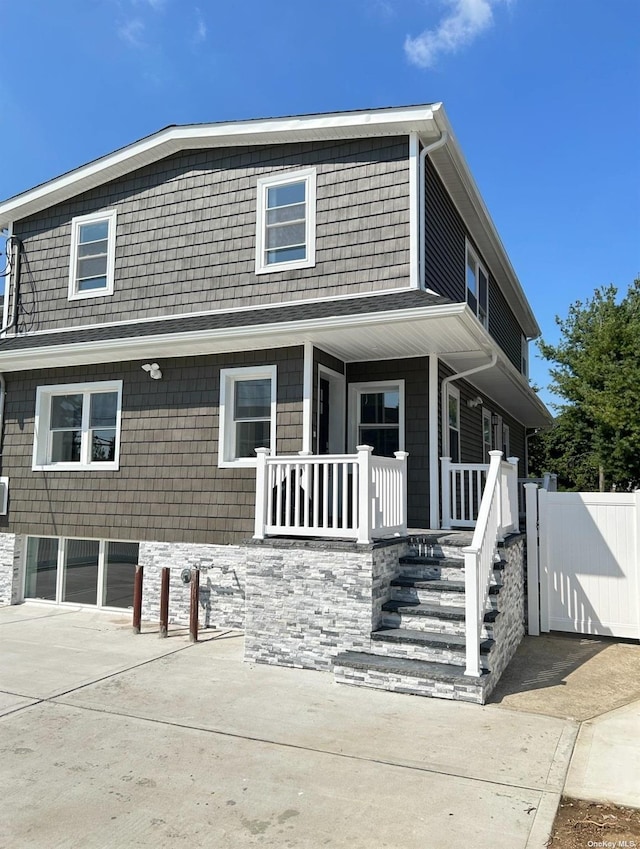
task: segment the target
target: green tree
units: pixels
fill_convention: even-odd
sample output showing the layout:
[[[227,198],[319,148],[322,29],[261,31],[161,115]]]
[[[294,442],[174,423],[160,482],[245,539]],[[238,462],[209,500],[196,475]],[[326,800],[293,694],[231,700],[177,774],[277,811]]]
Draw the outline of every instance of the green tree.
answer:
[[[553,364],[550,370],[553,381],[550,389],[565,402],[557,405],[559,414],[551,431],[541,437],[533,455],[558,473],[566,488],[629,490],[640,486],[640,279],[636,279],[623,298],[619,300],[616,287],[609,286],[596,290],[591,301],[573,303],[566,319],[555,319],[561,331],[561,340],[556,346],[541,341],[539,347],[543,356]]]

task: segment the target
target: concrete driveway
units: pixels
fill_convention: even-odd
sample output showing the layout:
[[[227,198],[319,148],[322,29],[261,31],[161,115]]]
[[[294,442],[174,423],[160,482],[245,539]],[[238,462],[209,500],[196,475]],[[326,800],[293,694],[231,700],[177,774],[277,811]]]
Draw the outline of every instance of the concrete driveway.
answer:
[[[161,641],[151,628],[138,637],[132,636],[128,617],[33,605],[0,609],[0,785],[3,789],[0,846],[27,849],[139,847],[330,847],[409,849],[471,845],[476,849],[541,849],[547,841],[579,724],[575,721],[492,706],[482,707],[335,685],[331,674],[243,664],[243,636],[232,632],[204,632],[200,643],[192,646],[183,631]]]

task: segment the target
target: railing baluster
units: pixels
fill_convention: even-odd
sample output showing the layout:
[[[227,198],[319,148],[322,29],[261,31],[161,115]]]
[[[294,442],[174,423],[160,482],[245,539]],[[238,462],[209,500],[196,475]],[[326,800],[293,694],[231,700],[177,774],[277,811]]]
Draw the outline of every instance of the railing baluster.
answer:
[[[337,525],[338,499],[338,480],[337,463],[333,462],[331,466],[332,472],[331,478],[332,492],[332,506],[331,527],[335,529],[339,526]]]
[[[300,464],[296,464],[294,468],[293,482],[294,488],[294,509],[295,511],[293,519],[293,525],[298,527],[300,520],[300,501],[301,479],[301,468]]]
[[[285,466],[285,512],[283,527],[289,528],[291,523],[291,464],[287,463]]]
[[[324,463],[323,468],[323,528],[328,528],[328,520],[329,512],[328,508],[329,500],[329,465]]]

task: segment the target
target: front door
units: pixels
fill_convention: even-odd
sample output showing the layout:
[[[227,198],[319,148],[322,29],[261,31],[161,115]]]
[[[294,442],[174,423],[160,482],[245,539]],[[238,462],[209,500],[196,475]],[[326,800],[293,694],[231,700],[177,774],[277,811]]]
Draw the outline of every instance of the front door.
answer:
[[[342,454],[345,450],[345,380],[343,375],[320,365],[318,375],[317,398],[317,411],[315,431],[316,437],[316,452],[321,455],[328,454]]]
[[[326,454],[330,453],[330,381],[325,377],[320,377],[319,381],[318,418],[318,454]]]

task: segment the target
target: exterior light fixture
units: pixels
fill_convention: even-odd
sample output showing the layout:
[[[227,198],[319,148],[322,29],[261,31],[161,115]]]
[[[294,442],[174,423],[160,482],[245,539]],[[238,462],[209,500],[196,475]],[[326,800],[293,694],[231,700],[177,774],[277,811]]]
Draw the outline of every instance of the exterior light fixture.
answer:
[[[148,373],[152,379],[157,380],[162,379],[162,371],[161,371],[158,363],[147,363],[142,365],[142,369]]]

